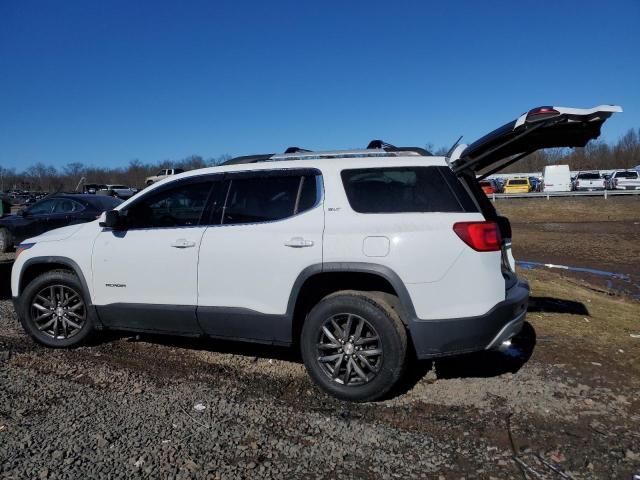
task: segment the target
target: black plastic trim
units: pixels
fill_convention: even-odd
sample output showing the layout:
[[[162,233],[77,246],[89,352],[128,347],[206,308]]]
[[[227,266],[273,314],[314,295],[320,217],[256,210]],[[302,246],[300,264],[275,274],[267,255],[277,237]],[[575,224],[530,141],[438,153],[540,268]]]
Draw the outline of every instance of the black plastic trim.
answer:
[[[96,310],[101,321],[105,327],[117,330],[126,330],[150,332],[171,333],[185,335],[201,335],[202,332],[197,322],[195,306],[187,305],[148,304],[132,303],[113,303],[105,305],[96,305]]]
[[[87,297],[91,302],[91,297],[89,288],[81,269],[75,261],[67,257],[57,256],[41,256],[37,257],[33,257],[27,260],[23,265],[21,269],[18,281],[18,297],[21,293],[21,289],[23,276],[30,266],[41,264],[50,264],[55,263],[64,265],[72,269],[79,279]]]
[[[409,332],[418,358],[423,359],[453,355],[483,350],[489,348],[506,325],[521,317],[523,323],[527,308],[529,293],[529,287],[526,282],[522,281],[507,291],[506,300],[495,305],[490,311],[483,315],[471,317],[436,320],[424,320],[414,317],[409,322]],[[509,333],[514,334],[518,332],[512,329]],[[520,327],[522,323],[516,322]]]
[[[236,307],[198,306],[196,314],[201,329],[207,336],[257,342],[270,344],[287,345],[291,343],[291,316],[285,315],[266,314],[249,309]]]

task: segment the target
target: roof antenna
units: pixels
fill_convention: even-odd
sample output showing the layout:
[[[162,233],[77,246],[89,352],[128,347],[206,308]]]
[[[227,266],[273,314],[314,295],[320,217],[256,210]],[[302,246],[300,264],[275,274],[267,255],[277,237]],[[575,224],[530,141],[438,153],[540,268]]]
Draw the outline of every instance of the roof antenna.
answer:
[[[446,158],[449,158],[450,156],[463,138],[463,135],[461,135],[451,147],[447,152],[445,155]]]

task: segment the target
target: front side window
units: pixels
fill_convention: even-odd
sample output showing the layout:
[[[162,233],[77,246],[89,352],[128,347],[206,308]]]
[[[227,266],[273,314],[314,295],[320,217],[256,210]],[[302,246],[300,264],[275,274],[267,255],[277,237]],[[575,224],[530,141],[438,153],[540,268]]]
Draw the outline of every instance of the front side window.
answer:
[[[315,205],[317,200],[316,177],[312,175],[283,174],[281,175],[269,173],[264,175],[255,175],[244,178],[233,178],[229,181],[226,199],[222,214],[222,224],[239,224],[267,222],[281,220],[310,209]]]
[[[194,226],[199,224],[213,181],[203,181],[196,183],[184,183],[172,188],[164,189],[159,192],[150,194],[142,198],[123,213],[128,228],[162,228]]]
[[[396,213],[453,212],[478,211],[468,193],[448,167],[392,167],[390,168],[374,168],[343,170],[341,174],[348,200],[354,211],[361,213]]]

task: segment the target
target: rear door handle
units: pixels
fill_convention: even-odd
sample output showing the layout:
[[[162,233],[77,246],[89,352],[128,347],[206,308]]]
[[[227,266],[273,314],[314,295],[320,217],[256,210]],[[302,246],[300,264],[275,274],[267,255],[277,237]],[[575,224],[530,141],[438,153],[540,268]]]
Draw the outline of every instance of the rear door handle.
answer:
[[[179,239],[171,243],[171,247],[183,249],[181,248],[190,248],[195,246],[197,242],[191,241],[189,241],[185,239]]]
[[[285,246],[293,248],[299,248],[310,247],[314,245],[314,242],[310,240],[305,240],[304,238],[300,237],[294,237],[284,243]]]

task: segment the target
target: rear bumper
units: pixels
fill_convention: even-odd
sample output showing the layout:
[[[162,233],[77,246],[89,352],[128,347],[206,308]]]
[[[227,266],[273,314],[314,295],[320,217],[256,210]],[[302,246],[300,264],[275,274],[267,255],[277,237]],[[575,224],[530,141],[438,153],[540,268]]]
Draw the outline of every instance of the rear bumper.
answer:
[[[499,347],[502,343],[517,334],[524,324],[529,296],[529,285],[524,281],[520,280],[511,288],[507,292],[506,299],[498,304],[485,314],[480,316],[454,319],[438,320],[423,320],[416,318],[409,322],[409,332],[418,358],[422,359],[453,355],[495,348]]]

